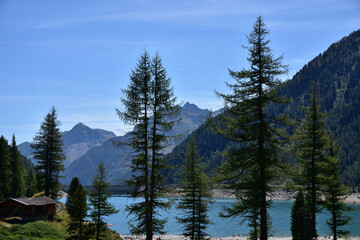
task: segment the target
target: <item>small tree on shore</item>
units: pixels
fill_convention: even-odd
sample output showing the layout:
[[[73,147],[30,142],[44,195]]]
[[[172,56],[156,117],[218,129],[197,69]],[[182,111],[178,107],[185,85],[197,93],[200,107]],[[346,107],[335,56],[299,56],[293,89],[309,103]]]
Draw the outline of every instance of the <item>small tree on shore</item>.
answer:
[[[104,221],[104,217],[119,212],[114,207],[114,206],[109,203],[108,199],[112,193],[108,191],[110,184],[107,180],[105,167],[103,161],[98,166],[96,175],[94,176],[92,184],[92,189],[89,193],[89,200],[91,208],[90,213],[91,218],[95,224],[95,236],[96,240],[99,240],[102,233],[104,233],[106,227],[106,223]]]
[[[327,143],[328,137],[325,130],[323,118],[325,114],[321,112],[316,93],[316,86],[313,82],[313,91],[311,96],[310,105],[307,110],[307,115],[304,119],[301,124],[296,130],[295,138],[296,142],[296,156],[302,170],[302,172],[298,180],[299,184],[304,187],[306,198],[306,204],[308,208],[310,216],[309,222],[309,238],[310,240],[317,237],[316,222],[316,215],[319,211],[319,207],[321,203],[320,198],[321,191],[324,185],[323,177],[325,172],[324,169],[324,165],[327,159],[326,158]]]
[[[208,178],[203,171],[204,169],[200,156],[195,144],[195,139],[191,138],[188,148],[188,150],[183,168],[181,186],[182,187],[181,194],[183,197],[178,204],[177,208],[182,210],[184,214],[180,217],[176,217],[179,223],[184,224],[183,235],[193,240],[198,240],[207,239],[205,229],[210,222],[207,213],[211,201],[209,198],[211,197]]]
[[[333,137],[330,135],[329,144],[329,152],[327,160],[324,166],[326,174],[323,179],[325,186],[324,190],[325,196],[325,200],[322,205],[326,209],[330,212],[331,216],[327,223],[331,231],[333,236],[333,240],[336,240],[341,237],[348,235],[351,232],[340,228],[349,223],[352,217],[344,215],[348,212],[354,209],[346,205],[345,200],[347,192],[345,187],[343,186],[339,176],[339,169],[340,159],[336,157],[337,149],[333,141]]]
[[[87,239],[87,236],[85,236],[84,231],[85,227],[84,224],[87,213],[88,208],[87,206],[85,190],[83,186],[79,183],[76,187],[75,191],[71,194],[71,205],[69,201],[68,203],[67,201],[67,209],[70,216],[69,231],[70,235],[71,235],[70,239],[74,239],[78,240]],[[69,194],[70,196],[70,191]]]
[[[292,240],[305,240],[307,235],[306,232],[306,224],[307,220],[306,218],[307,214],[307,210],[305,204],[304,196],[302,190],[300,190],[297,195],[291,211],[291,226]]]

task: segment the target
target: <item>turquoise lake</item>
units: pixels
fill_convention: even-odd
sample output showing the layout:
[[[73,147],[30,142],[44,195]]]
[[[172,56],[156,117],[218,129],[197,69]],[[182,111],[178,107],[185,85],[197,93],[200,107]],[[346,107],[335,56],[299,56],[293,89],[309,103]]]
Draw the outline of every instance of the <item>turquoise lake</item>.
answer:
[[[244,236],[248,234],[249,230],[246,223],[240,224],[239,218],[229,219],[220,218],[219,215],[223,207],[230,206],[236,201],[233,199],[214,199],[214,201],[209,212],[210,219],[214,224],[208,226],[206,231],[210,236],[217,237],[225,237],[235,235],[239,235]],[[274,201],[269,211],[272,223],[272,235],[282,237],[291,236],[290,227],[290,217],[293,201]],[[125,206],[135,201],[133,199],[123,196],[119,196],[110,198],[110,201],[120,213],[107,217],[107,222],[111,224],[111,228],[121,234],[130,234],[128,229],[127,220],[128,222],[127,213],[125,210]],[[161,216],[168,219],[165,229],[168,234],[180,235],[182,232],[182,225],[177,223],[175,217],[182,213],[174,207],[178,201],[174,201],[173,207],[166,212],[161,210]],[[347,214],[354,217],[346,228],[347,229],[351,230],[351,236],[360,236],[360,205],[350,205],[356,209]],[[317,214],[317,229],[319,235],[330,235],[330,231],[325,220],[329,218],[329,214],[325,212]]]

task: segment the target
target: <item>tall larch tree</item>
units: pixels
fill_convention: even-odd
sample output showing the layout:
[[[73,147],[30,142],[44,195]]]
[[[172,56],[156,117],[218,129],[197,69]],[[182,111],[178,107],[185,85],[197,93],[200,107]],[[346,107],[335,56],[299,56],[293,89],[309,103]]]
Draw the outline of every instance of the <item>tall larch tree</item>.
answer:
[[[346,205],[345,200],[347,194],[347,190],[345,186],[341,182],[339,174],[340,164],[340,159],[336,156],[338,149],[335,144],[332,135],[330,135],[329,144],[329,152],[326,161],[324,165],[325,171],[325,175],[323,181],[325,185],[323,189],[325,196],[325,200],[322,205],[326,209],[327,209],[331,216],[327,223],[331,231],[333,236],[333,240],[336,240],[349,234],[350,231],[342,229],[343,226],[347,225],[352,218],[346,215],[347,212],[354,209]]]
[[[11,191],[11,197],[15,197],[15,198],[24,196],[25,191],[25,187],[24,183],[25,177],[25,169],[23,165],[22,158],[21,160],[20,153],[16,145],[15,135],[13,135],[12,142],[10,150],[10,159],[12,172]]]
[[[133,217],[129,223],[131,233],[137,235],[142,234],[146,234],[146,239],[152,239],[150,211],[150,182],[149,173],[150,145],[149,138],[151,102],[152,102],[151,90],[152,86],[151,79],[151,58],[146,50],[140,57],[136,66],[130,75],[130,82],[126,89],[121,90],[125,96],[121,100],[125,109],[124,111],[116,110],[119,116],[126,124],[137,125],[131,133],[131,137],[129,145],[132,147],[135,156],[131,160],[132,177],[126,183],[133,189],[130,193],[133,198],[142,198],[143,200],[127,206],[126,208]]]
[[[309,239],[317,238],[316,221],[316,215],[319,211],[319,207],[321,203],[320,198],[321,190],[323,186],[324,166],[326,159],[327,141],[328,137],[325,130],[324,121],[323,123],[324,113],[320,112],[320,107],[316,95],[316,86],[313,82],[313,90],[310,101],[310,105],[306,111],[306,116],[298,128],[296,129],[294,138],[296,142],[296,157],[302,171],[298,180],[298,183],[304,187],[306,203],[308,206],[308,211],[310,211]]]
[[[177,206],[177,208],[182,210],[183,214],[177,217],[178,222],[184,225],[183,230],[183,235],[192,240],[197,240],[208,239],[205,229],[210,222],[207,213],[211,203],[210,197],[211,197],[209,181],[204,171],[204,167],[200,157],[199,152],[196,148],[194,136],[190,141],[184,164],[182,168],[181,181],[181,187],[182,189],[180,193],[183,197]]]
[[[11,191],[11,174],[10,155],[8,142],[2,135],[0,138],[0,200],[8,199],[10,197]]]
[[[150,207],[150,216],[151,222],[149,227],[152,234],[156,233],[160,234],[164,234],[163,228],[166,221],[165,219],[159,219],[158,211],[161,209],[166,209],[170,207],[170,203],[164,200],[164,196],[165,190],[162,184],[164,180],[163,171],[166,167],[165,158],[163,151],[168,144],[168,141],[174,136],[168,136],[167,132],[172,129],[175,124],[179,121],[179,107],[175,105],[176,100],[173,89],[171,86],[171,80],[168,76],[165,68],[160,57],[157,52],[155,56],[152,60],[151,68],[152,78],[152,87],[151,91],[152,99],[151,105],[152,119],[150,136],[151,148],[150,182],[150,197],[149,201]]]
[[[36,168],[40,171],[40,180],[40,185],[44,191],[45,196],[50,197],[54,199],[56,198],[60,189],[59,179],[60,175],[60,172],[64,170],[63,160],[66,158],[63,152],[63,145],[62,134],[59,128],[60,122],[57,118],[55,107],[52,107],[50,111],[46,116],[44,122],[41,124],[39,132],[34,136],[33,141],[31,145],[34,150],[34,158],[38,160]]]
[[[171,129],[177,121],[178,109],[175,105],[176,98],[174,97],[173,90],[170,85],[170,78],[167,77],[166,69],[163,67],[161,59],[157,53],[152,60],[149,55],[146,51],[141,55],[136,67],[130,75],[130,82],[127,89],[123,90],[124,96],[121,100],[124,106],[124,111],[117,110],[119,117],[127,123],[135,126],[131,134],[131,139],[128,145],[132,147],[134,153],[131,166],[133,174],[127,183],[134,190],[130,193],[133,198],[141,197],[143,201],[132,204],[126,207],[132,217],[129,223],[132,234],[145,234],[147,240],[152,239],[154,233],[164,234],[163,230],[165,219],[159,219],[158,209],[167,209],[169,205],[162,197],[164,192],[162,184],[163,180],[161,172],[165,167],[164,155],[162,151],[166,147],[169,136],[165,133]]]
[[[223,94],[216,92],[218,96],[224,99],[227,113],[223,115],[222,120],[223,127],[219,127],[218,130],[224,137],[234,142],[237,146],[228,152],[227,157],[229,161],[227,172],[228,180],[234,180],[231,186],[234,189],[245,185],[238,183],[244,180],[243,174],[248,174],[253,187],[259,189],[258,198],[255,202],[259,204],[258,208],[260,219],[260,239],[264,240],[268,238],[268,215],[267,211],[271,201],[266,199],[267,194],[272,191],[269,184],[276,176],[276,172],[282,165],[280,157],[281,150],[280,146],[283,136],[280,130],[275,127],[287,124],[287,120],[286,116],[272,116],[265,108],[270,104],[283,104],[288,101],[277,94],[277,90],[282,86],[282,82],[278,77],[287,72],[287,66],[281,64],[282,57],[275,58],[269,46],[269,40],[267,39],[268,31],[261,15],[257,19],[249,36],[247,37],[249,45],[245,47],[249,53],[247,59],[251,68],[237,72],[229,70],[231,77],[235,79],[235,84],[226,83],[233,93],[228,94]]]
[[[104,217],[114,214],[118,212],[114,207],[108,200],[112,193],[108,189],[110,185],[110,182],[108,182],[107,177],[105,166],[103,162],[101,162],[96,170],[97,172],[93,179],[92,184],[92,189],[89,193],[89,203],[91,207],[90,212],[90,216],[95,224],[95,239],[98,240],[102,238],[102,236],[105,232],[106,224],[104,220]],[[75,194],[78,189],[77,187],[74,194]],[[78,200],[73,199],[74,202]]]

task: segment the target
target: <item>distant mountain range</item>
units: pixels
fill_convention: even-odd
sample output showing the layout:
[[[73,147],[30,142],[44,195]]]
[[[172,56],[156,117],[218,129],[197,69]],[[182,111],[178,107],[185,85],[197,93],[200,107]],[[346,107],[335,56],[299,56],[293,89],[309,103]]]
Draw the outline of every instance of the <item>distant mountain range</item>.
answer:
[[[64,150],[66,157],[64,163],[65,167],[69,166],[73,161],[86,153],[90,149],[96,146],[102,145],[105,141],[116,136],[113,132],[107,131],[100,129],[92,129],[81,123],[77,123],[70,131],[63,132]],[[33,151],[31,147],[29,142],[25,142],[17,146],[20,152],[20,153],[30,159],[36,165],[36,161],[31,155]]]
[[[118,137],[112,132],[99,129],[92,129],[81,123],[79,123],[70,130],[63,133],[64,146],[64,150],[66,157],[64,164],[66,168],[63,174],[66,177],[59,180],[64,184],[69,184],[73,176],[77,176],[84,185],[90,185],[98,164],[103,161],[108,172],[108,177],[112,184],[120,184],[130,175],[129,162],[130,164],[131,148],[123,146],[121,147],[115,145],[119,142],[128,142],[130,135],[128,134]],[[165,150],[165,154],[171,152],[174,147],[189,134],[195,130],[205,121],[206,117],[210,114],[209,110],[199,108],[195,105],[190,103],[185,103],[180,112],[181,121],[167,134],[172,135],[182,135],[181,139],[173,140]],[[29,158],[36,164],[36,161],[31,157],[32,150],[28,141],[18,146],[19,151],[25,156]]]

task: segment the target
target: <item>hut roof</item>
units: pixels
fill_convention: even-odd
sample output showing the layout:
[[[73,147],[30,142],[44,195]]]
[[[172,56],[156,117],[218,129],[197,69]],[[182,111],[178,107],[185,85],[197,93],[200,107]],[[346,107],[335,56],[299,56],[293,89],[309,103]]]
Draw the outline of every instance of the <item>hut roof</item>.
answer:
[[[30,206],[30,205],[34,206],[38,206],[52,204],[56,204],[56,201],[52,199],[45,196],[43,197],[35,197],[29,198],[25,197],[15,198],[11,198],[11,200],[18,202],[24,205]]]

